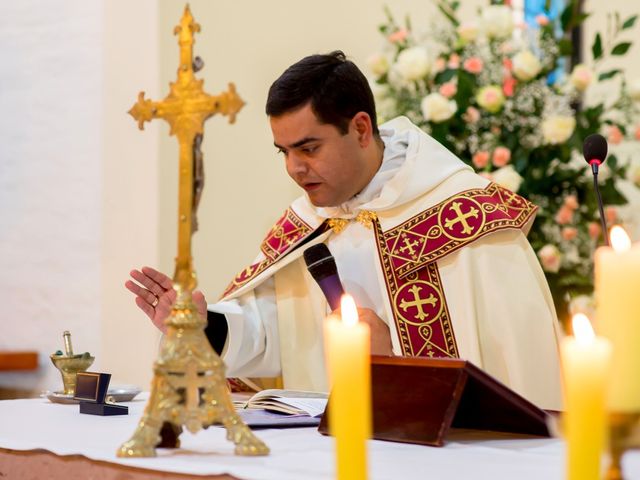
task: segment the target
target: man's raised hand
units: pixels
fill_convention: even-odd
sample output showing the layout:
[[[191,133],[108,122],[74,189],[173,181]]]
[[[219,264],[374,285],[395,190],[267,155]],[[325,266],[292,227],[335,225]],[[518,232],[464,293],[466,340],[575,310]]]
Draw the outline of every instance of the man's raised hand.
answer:
[[[154,325],[164,333],[166,332],[166,326],[164,322],[168,317],[176,300],[176,292],[173,288],[172,280],[166,275],[150,267],[142,267],[141,271],[133,269],[130,273],[132,280],[125,281],[125,287],[136,296],[135,301],[137,305],[152,321]],[[196,305],[199,313],[206,319],[206,301],[202,291],[194,291],[192,297],[193,301]]]

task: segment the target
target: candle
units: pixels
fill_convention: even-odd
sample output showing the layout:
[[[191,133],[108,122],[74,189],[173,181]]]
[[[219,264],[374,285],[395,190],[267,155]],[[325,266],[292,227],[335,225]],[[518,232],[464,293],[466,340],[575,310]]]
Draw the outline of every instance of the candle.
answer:
[[[597,319],[598,331],[611,342],[613,349],[610,390],[608,397],[609,411],[623,413],[636,413],[640,411],[640,324],[640,245],[636,244],[632,246],[629,238],[621,227],[615,226],[611,231],[611,247],[602,247],[597,249],[595,257],[595,287],[597,306]]]
[[[358,313],[353,298],[344,294],[341,304],[341,318],[331,315],[325,323],[325,337],[328,365],[329,383],[331,387],[329,410],[329,431],[335,437],[337,480],[359,480],[367,478],[367,466],[366,441],[371,435],[370,334],[368,325],[358,321]]]
[[[565,408],[563,419],[563,428],[567,446],[566,463],[567,480],[599,480],[601,476],[601,457],[605,447],[606,431],[606,395],[611,353],[611,344],[605,339],[596,337],[586,316],[582,314],[576,314],[573,318],[574,338],[568,337],[563,340],[561,346],[564,386]]]

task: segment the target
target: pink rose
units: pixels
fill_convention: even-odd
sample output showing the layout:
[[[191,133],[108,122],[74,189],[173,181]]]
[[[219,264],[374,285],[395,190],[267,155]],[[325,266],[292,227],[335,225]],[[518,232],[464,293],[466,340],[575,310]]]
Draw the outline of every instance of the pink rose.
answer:
[[[617,144],[621,143],[623,139],[623,135],[621,131],[618,126],[614,125],[611,125],[608,130],[608,138],[609,142],[613,144]]]
[[[409,32],[405,29],[401,29],[397,30],[388,36],[388,40],[392,43],[400,43],[404,41],[407,37]]]
[[[549,18],[546,16],[542,14],[540,14],[535,17],[535,19],[536,23],[540,26],[545,26],[549,24]]]
[[[459,68],[460,63],[460,59],[459,55],[454,53],[449,58],[448,67],[452,69],[456,69]]]
[[[463,64],[463,68],[470,73],[477,74],[481,72],[483,68],[483,63],[481,59],[477,57],[471,57],[465,60]]]
[[[555,245],[547,244],[541,248],[538,252],[538,256],[541,262],[541,264],[544,270],[547,271],[556,273],[559,269],[561,264],[561,255],[559,250]]]
[[[577,199],[578,198],[574,195],[568,195],[564,200],[564,206],[573,210],[577,209],[579,205]]]
[[[480,114],[479,110],[474,107],[470,106],[471,107],[468,107],[464,115],[463,116],[464,120],[470,123],[476,123],[480,118]]]
[[[451,82],[445,82],[439,89],[439,93],[445,97],[450,98],[454,96],[455,95],[457,91],[457,87],[455,83]]]
[[[505,96],[510,97],[514,95],[514,92],[517,81],[514,77],[508,76],[506,76],[503,82],[502,89]]]
[[[634,136],[636,140],[640,140],[640,125],[638,125],[635,130]]]
[[[436,72],[440,72],[444,70],[446,65],[445,63],[445,59],[441,57],[439,57],[435,60],[434,65],[434,71]]]
[[[472,158],[472,162],[476,168],[481,169],[487,166],[490,157],[489,152],[485,151],[480,151],[475,154],[474,154]]]
[[[513,63],[511,59],[507,57],[506,56],[503,60],[503,66],[505,70],[509,72],[513,70]]]
[[[589,235],[593,240],[598,239],[600,235],[602,230],[600,224],[596,222],[590,222],[588,225],[588,229]]]
[[[563,228],[561,233],[562,237],[565,241],[570,241],[576,238],[578,234],[578,232],[577,228],[571,227],[566,227],[564,228]]]
[[[508,148],[500,146],[494,150],[493,155],[492,162],[494,166],[498,167],[502,167],[506,165],[510,161],[511,157],[511,152]]]
[[[608,206],[604,208],[605,218],[608,226],[609,226],[615,223],[617,219],[617,211],[616,207],[610,206]]]
[[[563,225],[570,223],[573,219],[573,210],[563,205],[558,211],[555,218],[556,223]]]

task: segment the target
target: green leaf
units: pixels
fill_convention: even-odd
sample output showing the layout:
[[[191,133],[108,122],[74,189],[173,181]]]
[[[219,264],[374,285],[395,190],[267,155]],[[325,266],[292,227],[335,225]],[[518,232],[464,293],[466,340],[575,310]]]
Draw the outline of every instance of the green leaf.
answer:
[[[453,25],[457,27],[459,25],[459,21],[458,21],[450,7],[446,2],[441,0],[442,1],[439,1],[437,6],[440,11]]]
[[[575,27],[583,23],[591,14],[589,13],[581,13],[576,17],[573,27]]]
[[[593,43],[592,48],[593,59],[595,60],[601,57],[603,52],[602,45],[602,41],[600,33],[597,33]]]
[[[607,80],[612,78],[616,75],[622,72],[621,71],[620,69],[615,69],[607,72],[605,72],[599,75],[598,80],[600,81]]]
[[[622,25],[621,29],[624,30],[633,27],[638,17],[638,15],[634,15],[626,20]]]
[[[611,53],[612,55],[616,55],[618,56],[626,54],[632,44],[631,42],[623,42],[618,44],[612,49]]]
[[[573,12],[573,1],[570,1],[565,8],[561,14],[560,18],[562,31],[565,32],[568,30],[572,22]]]
[[[440,84],[445,83],[451,80],[457,74],[457,70],[453,69],[447,69],[437,74],[434,80],[435,83],[439,85]]]
[[[568,56],[572,54],[573,50],[573,44],[571,40],[566,38],[562,38],[558,43],[559,51],[560,56]]]

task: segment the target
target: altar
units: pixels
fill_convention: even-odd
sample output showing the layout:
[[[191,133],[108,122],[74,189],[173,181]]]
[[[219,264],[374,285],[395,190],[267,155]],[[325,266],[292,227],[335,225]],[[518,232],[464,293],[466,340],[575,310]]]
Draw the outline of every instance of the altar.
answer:
[[[263,480],[328,480],[334,478],[333,439],[319,434],[315,428],[301,428],[256,430],[257,435],[271,447],[271,454],[263,457],[241,457],[233,454],[233,444],[225,439],[226,431],[222,428],[212,427],[195,435],[186,432],[181,435],[182,447],[176,450],[159,449],[157,458],[119,458],[115,456],[119,445],[130,435],[142,413],[147,398],[144,394],[128,403],[130,415],[115,417],[102,417],[79,414],[78,405],[55,404],[44,398],[0,401],[0,475],[3,479],[50,478],[89,478],[83,471],[102,472],[90,478],[147,478],[184,479],[194,475],[222,479]],[[374,480],[424,478],[459,480],[466,479],[564,479],[564,445],[561,439],[526,438],[485,432],[456,431],[450,436],[446,445],[441,448],[377,441],[369,441],[369,478]],[[632,450],[625,458],[624,464],[628,479],[640,479],[640,454]],[[47,468],[40,472],[31,470]]]

